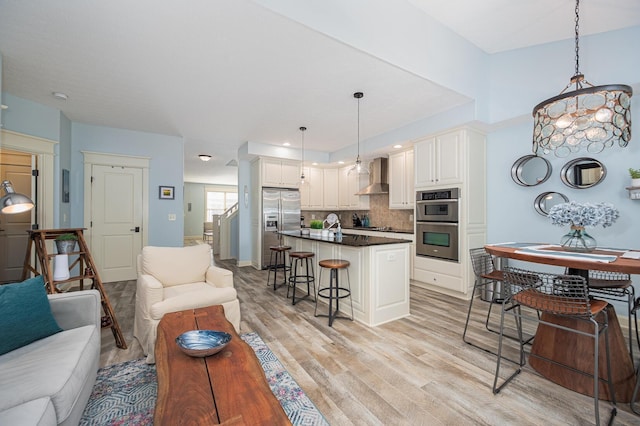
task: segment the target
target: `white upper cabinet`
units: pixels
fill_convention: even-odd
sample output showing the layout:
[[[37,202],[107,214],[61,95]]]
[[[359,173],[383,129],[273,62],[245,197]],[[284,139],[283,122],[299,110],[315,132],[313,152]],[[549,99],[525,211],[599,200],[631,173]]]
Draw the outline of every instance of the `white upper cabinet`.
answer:
[[[415,205],[414,182],[414,151],[407,151],[394,153],[389,155],[389,209],[413,209]]]
[[[465,165],[463,136],[464,138],[464,132],[462,130],[429,138],[419,142],[414,145],[417,166],[415,177],[415,186],[420,187],[445,185],[462,183],[463,177],[462,169]]]
[[[283,160],[264,158],[261,160],[262,166],[262,186],[293,188],[297,187],[300,177],[300,162],[288,160]]]
[[[324,182],[323,197],[323,203],[325,209],[337,209],[339,200],[339,170],[334,168],[332,169],[323,169]]]
[[[369,175],[359,175],[356,173],[349,174],[349,170],[354,166],[350,165],[339,169],[339,209],[369,210],[369,195],[360,196],[355,194],[370,184],[369,183]]]
[[[315,167],[305,167],[304,171],[307,183],[300,186],[301,204],[301,209],[323,209],[323,203],[324,181],[323,170]]]

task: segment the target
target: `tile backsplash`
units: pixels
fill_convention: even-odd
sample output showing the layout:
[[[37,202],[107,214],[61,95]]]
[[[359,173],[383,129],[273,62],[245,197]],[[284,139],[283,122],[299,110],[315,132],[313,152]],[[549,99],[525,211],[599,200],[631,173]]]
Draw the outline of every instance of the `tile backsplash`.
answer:
[[[415,213],[413,209],[389,209],[389,194],[378,194],[374,195],[369,195],[370,199],[370,210],[340,210],[334,212],[339,215],[341,223],[348,227],[352,225],[352,216],[355,212],[361,219],[364,213],[368,214],[370,221],[370,226],[375,227],[380,227],[385,226],[405,230],[413,230],[413,221],[412,217]],[[324,220],[328,214],[333,213],[328,211],[303,210],[301,215],[305,217],[305,226],[309,226],[312,219],[312,215],[315,215],[316,220]]]

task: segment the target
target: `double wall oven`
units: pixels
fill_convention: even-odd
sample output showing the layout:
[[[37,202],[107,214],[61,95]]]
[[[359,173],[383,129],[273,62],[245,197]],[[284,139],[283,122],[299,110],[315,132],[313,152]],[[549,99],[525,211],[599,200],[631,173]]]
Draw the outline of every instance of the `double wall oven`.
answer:
[[[417,191],[416,196],[416,255],[430,257],[453,261],[459,261],[459,188],[452,188],[428,191]]]

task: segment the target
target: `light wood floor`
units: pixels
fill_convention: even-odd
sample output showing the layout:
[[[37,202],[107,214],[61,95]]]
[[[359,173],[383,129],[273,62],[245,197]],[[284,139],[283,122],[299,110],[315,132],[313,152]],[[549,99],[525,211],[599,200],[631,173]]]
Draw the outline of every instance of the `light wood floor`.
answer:
[[[266,285],[266,271],[256,271],[251,267],[237,268],[234,262],[216,261],[218,265],[232,270],[242,312],[241,333],[256,331],[332,425],[582,425],[593,424],[593,399],[565,389],[538,376],[528,366],[496,397],[491,390],[495,365],[495,357],[462,342],[461,337],[468,303],[411,285],[411,317],[373,328],[346,320],[336,320],[332,328],[328,327],[326,318],[314,317],[312,301],[305,300],[293,306],[286,298],[286,288],[282,287],[275,292]],[[126,351],[116,348],[110,329],[103,329],[101,365],[108,365],[142,357],[140,346],[132,336],[134,313],[135,281],[104,284],[129,347]],[[493,334],[480,332],[487,303],[479,301],[473,325],[474,335],[490,345]],[[640,419],[630,411],[628,404],[619,404],[615,425],[640,425]],[[605,423],[610,403],[602,401],[601,418]]]

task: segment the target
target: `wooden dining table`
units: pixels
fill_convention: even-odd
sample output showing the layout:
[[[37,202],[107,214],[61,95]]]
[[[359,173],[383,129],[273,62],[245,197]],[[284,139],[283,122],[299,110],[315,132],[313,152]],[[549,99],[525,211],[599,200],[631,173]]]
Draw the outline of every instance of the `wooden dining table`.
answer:
[[[593,371],[593,342],[592,338],[540,323],[531,349],[530,366],[545,378],[564,387],[586,395],[593,396],[593,378],[570,370],[558,364],[567,365],[581,371],[588,372]],[[562,247],[537,243],[504,243],[485,245],[485,250],[493,256],[533,263],[558,266],[567,268],[586,277],[589,270],[594,270],[635,274],[640,274],[640,259],[625,258],[621,257],[627,250],[598,249],[583,256],[565,252]],[[608,317],[612,375],[617,402],[630,402],[636,379],[634,367],[625,338],[620,327],[614,307],[609,304]],[[541,319],[558,325],[590,332],[588,323],[575,319],[545,313]],[[599,377],[607,377],[605,343],[601,339],[599,351]],[[600,399],[610,400],[608,386],[600,386]],[[599,256],[604,256],[598,260],[607,261],[594,261]]]

